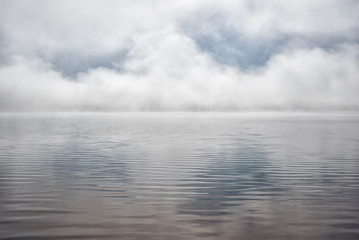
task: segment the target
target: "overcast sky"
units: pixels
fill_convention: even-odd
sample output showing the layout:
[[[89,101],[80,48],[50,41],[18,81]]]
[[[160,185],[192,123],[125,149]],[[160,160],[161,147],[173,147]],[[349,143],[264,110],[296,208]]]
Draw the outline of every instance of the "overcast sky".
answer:
[[[143,0],[0,0],[0,111],[190,111],[277,110],[359,110],[359,1],[355,0],[203,0],[173,0],[169,1]]]

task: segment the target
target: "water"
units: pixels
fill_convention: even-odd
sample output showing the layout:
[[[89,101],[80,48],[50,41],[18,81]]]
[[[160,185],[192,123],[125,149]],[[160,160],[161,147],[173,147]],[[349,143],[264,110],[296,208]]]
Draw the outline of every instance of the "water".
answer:
[[[89,114],[0,114],[0,239],[175,239],[359,239],[359,113],[242,113],[147,113]]]

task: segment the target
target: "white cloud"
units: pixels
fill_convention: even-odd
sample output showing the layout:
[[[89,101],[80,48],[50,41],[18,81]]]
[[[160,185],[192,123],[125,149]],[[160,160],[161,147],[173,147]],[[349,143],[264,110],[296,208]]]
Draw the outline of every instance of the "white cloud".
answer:
[[[4,7],[0,11],[0,42],[3,47],[0,68],[0,111],[58,111],[93,110],[107,111],[112,110],[201,110],[322,109],[359,109],[359,59],[357,10],[359,6],[355,1],[299,1],[294,4],[287,1],[220,1],[88,1],[2,1]],[[271,49],[272,40],[293,35],[311,40],[319,38],[321,43],[327,39],[334,43],[329,47],[317,46],[316,40],[310,45],[289,40],[278,52],[273,53],[263,65],[244,70],[237,65],[220,63],[210,51],[203,51],[203,47],[194,36],[202,35],[221,36],[223,27],[233,32],[230,39],[223,38],[222,44],[233,44],[240,35],[254,44],[259,41],[262,47],[267,45]],[[237,44],[234,54],[246,51]],[[68,77],[69,68],[75,73]]]

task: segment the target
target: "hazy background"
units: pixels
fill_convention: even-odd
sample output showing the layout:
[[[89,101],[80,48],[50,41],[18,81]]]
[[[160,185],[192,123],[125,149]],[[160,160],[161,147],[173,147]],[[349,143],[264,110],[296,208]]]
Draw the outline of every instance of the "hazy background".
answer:
[[[61,0],[56,1],[40,0],[25,1],[9,0],[0,0],[0,111],[143,111],[266,110],[359,110],[359,0],[304,0],[298,1],[276,0],[227,0],[217,1],[207,0],[167,1],[143,0],[129,1],[92,0],[80,1]]]

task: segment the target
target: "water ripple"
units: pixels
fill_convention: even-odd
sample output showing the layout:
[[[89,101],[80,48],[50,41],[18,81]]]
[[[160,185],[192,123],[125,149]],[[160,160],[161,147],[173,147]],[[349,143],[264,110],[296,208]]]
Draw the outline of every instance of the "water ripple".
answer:
[[[0,239],[7,239],[232,239],[359,239],[359,115],[355,113],[302,114],[168,113],[89,114],[0,114]]]

